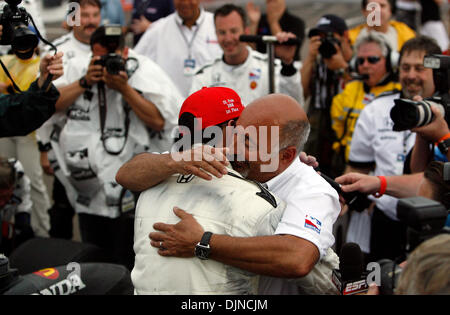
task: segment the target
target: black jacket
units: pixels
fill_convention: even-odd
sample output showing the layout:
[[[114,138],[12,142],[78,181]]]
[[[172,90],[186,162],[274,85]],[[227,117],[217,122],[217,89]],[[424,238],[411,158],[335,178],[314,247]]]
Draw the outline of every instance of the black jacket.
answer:
[[[39,88],[36,80],[31,85],[29,89],[21,94],[5,95],[0,96],[0,137],[24,136],[37,129],[55,113],[55,105],[60,95],[57,89],[52,84],[47,92],[44,91]]]

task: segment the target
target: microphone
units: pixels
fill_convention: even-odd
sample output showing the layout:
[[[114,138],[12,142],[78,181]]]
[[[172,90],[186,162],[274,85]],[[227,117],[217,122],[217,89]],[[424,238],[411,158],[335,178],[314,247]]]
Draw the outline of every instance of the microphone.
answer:
[[[358,80],[363,81],[368,79],[371,77],[367,74],[359,74],[355,72],[352,72],[350,75],[353,80]]]
[[[368,291],[368,285],[366,280],[367,276],[367,272],[364,270],[363,255],[359,245],[355,243],[346,243],[342,248],[340,256],[339,270],[334,269],[332,275],[332,280],[341,295],[351,295],[360,294]]]
[[[260,43],[266,44],[267,43],[273,43],[281,45],[300,45],[301,41],[297,38],[293,38],[289,39],[285,42],[281,43],[279,43],[276,37],[277,36],[267,35],[242,35],[238,38],[241,42]]]

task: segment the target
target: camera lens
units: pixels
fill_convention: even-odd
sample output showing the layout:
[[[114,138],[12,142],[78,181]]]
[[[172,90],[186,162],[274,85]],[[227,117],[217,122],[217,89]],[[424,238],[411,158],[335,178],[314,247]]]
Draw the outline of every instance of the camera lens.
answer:
[[[403,99],[394,100],[395,106],[391,110],[390,114],[391,118],[394,123],[393,130],[396,131],[402,131],[411,129],[417,127],[423,126],[431,122],[433,118],[433,114],[429,103],[425,101],[417,102],[409,100]]]
[[[331,41],[327,39],[323,39],[322,42],[322,43],[319,48],[319,52],[322,56],[322,57],[326,59],[330,58],[337,53],[337,51],[334,45]]]

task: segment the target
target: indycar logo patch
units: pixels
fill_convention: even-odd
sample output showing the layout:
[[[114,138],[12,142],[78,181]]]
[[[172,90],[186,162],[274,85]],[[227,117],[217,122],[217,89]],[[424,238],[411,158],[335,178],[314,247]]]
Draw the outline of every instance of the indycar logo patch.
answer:
[[[313,217],[306,215],[305,219],[305,223],[304,227],[307,228],[308,228],[320,234],[321,228],[321,222]]]

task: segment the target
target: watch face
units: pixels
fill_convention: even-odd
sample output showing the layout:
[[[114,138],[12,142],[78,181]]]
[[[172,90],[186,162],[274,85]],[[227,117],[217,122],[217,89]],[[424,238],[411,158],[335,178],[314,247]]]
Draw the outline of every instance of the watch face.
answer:
[[[208,247],[198,244],[195,249],[195,256],[199,258],[199,259],[206,260],[209,258],[210,249],[208,245]]]

